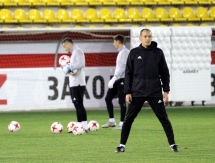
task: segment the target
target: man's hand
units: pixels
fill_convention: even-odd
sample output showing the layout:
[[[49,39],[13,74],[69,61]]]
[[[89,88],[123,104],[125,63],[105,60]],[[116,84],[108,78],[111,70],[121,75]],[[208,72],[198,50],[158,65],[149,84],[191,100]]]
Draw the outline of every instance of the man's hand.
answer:
[[[114,75],[110,81],[109,80],[108,86],[110,89],[114,87],[113,86],[115,82],[118,78],[115,76]]]
[[[66,74],[68,74],[68,72],[72,71],[71,67],[68,65],[66,66],[61,66],[62,71]]]
[[[164,104],[167,104],[168,102],[168,92],[164,92],[163,96],[163,100]]]
[[[132,95],[131,94],[127,94],[126,97],[126,101],[129,105],[131,103],[132,99]]]

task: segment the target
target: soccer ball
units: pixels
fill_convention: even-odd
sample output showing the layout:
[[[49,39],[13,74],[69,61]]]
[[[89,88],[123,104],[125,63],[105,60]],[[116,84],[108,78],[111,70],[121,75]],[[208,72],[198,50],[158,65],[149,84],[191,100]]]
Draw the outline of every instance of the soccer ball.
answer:
[[[70,61],[70,57],[66,55],[62,55],[59,59],[59,64],[62,66],[66,66]]]
[[[73,126],[72,131],[74,135],[81,135],[85,133],[85,131],[82,125],[83,124],[77,123]]]
[[[69,61],[66,65],[61,67],[63,72],[66,74],[68,74],[72,75],[76,74],[77,70],[73,70],[68,72],[67,68],[67,64],[69,66],[70,65]]]
[[[97,131],[99,128],[99,123],[97,121],[93,120],[91,120],[88,124],[88,130],[91,131]]]
[[[51,125],[51,129],[52,133],[61,133],[63,131],[63,127],[61,123],[59,122],[55,122]]]
[[[76,122],[71,121],[67,126],[67,131],[68,133],[72,133],[72,129],[76,123]]]
[[[21,126],[20,125],[17,121],[11,121],[8,126],[9,131],[11,132],[15,132],[19,131]]]

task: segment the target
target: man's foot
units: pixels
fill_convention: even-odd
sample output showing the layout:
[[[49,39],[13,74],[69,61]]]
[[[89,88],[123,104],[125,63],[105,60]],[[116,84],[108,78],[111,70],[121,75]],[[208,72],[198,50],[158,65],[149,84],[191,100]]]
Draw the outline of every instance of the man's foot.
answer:
[[[85,133],[88,133],[88,130],[85,130]]]
[[[115,152],[117,153],[121,152],[125,152],[125,148],[123,146],[119,146],[117,147]]]
[[[171,144],[173,145],[170,145],[171,151],[174,152],[179,152],[178,148],[176,147],[179,147],[175,144]]]
[[[102,124],[102,128],[115,127],[116,125],[116,123],[114,122],[109,122],[107,123],[103,125]]]
[[[72,131],[68,131],[68,133],[74,133]]]
[[[113,127],[113,130],[121,130],[122,128],[122,126],[120,125],[116,125],[118,126]]]

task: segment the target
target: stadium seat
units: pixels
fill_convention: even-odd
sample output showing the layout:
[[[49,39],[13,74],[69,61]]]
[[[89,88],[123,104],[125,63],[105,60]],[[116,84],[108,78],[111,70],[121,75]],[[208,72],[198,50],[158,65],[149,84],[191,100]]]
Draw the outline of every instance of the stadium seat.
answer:
[[[74,3],[69,0],[56,0],[56,3],[57,1],[60,5],[61,6],[67,6],[74,5]]]
[[[142,2],[146,5],[156,5],[157,3],[153,0],[139,0]]]
[[[30,9],[28,13],[29,15],[29,19],[36,23],[44,23],[47,21],[43,19],[42,19],[40,11],[36,9]]]
[[[45,3],[40,0],[28,0],[29,3],[34,6],[45,6]]]
[[[184,3],[184,1],[182,0],[166,0],[168,1],[173,5],[183,5]]]
[[[197,1],[193,0],[183,0],[184,2],[184,4],[193,5],[197,5],[199,3]]]
[[[102,27],[103,28],[111,28],[111,26],[107,24]]]
[[[117,3],[112,1],[113,0],[97,0],[100,2],[104,5],[115,5]]]
[[[210,26],[206,23],[202,23],[198,26]]]
[[[207,9],[204,7],[198,7],[196,11],[196,13],[197,17],[201,19],[203,21],[213,21],[214,19],[209,17],[209,15]]]
[[[198,4],[203,5],[207,5],[211,4],[211,1],[209,0],[193,0],[196,1]]]
[[[215,20],[215,7],[211,7],[209,10],[210,16],[212,18]]]
[[[102,5],[102,2],[95,0],[85,0],[85,2],[86,2],[90,5],[94,5],[94,6],[98,5]]]
[[[3,23],[3,20],[1,18],[1,9],[0,11],[0,23]]]
[[[143,1],[139,0],[125,0],[130,3],[128,4],[135,5],[143,5],[145,3]]]
[[[73,2],[75,6],[84,6],[88,5],[88,2],[87,2],[80,0],[71,0],[72,4]]]
[[[153,0],[158,3],[156,4],[163,5],[170,5],[171,4],[170,1],[164,0]]]
[[[186,18],[182,18],[182,16],[181,11],[177,8],[172,7],[172,8],[169,9],[169,15],[171,19],[172,17],[174,21],[186,21]]]
[[[62,22],[70,23],[75,22],[75,21],[71,19],[69,14],[68,11],[69,10],[63,9],[59,9],[57,12],[57,18]]]
[[[141,16],[137,8],[129,8],[127,12],[128,14],[128,18],[132,20],[134,22],[142,22],[146,21],[146,19],[141,17]]]
[[[129,4],[129,2],[125,0],[111,0],[114,2],[119,6],[123,5],[128,6]]]
[[[18,22],[23,23],[29,23],[33,21],[30,19],[28,19],[27,15],[25,10],[21,9],[16,9],[14,12],[14,17],[17,21],[18,19]]]
[[[43,16],[46,21],[52,23],[57,23],[62,22],[56,18],[55,13],[53,10],[49,9],[45,9],[43,12]]]
[[[155,13],[155,17],[159,19],[161,21],[165,21],[166,22],[174,20],[172,19],[174,18],[169,18],[167,11],[163,8],[159,8],[161,7],[157,8],[156,7]]]
[[[87,19],[86,20],[83,12],[81,9],[73,9],[71,13],[72,15],[72,19],[76,21],[74,22],[78,22],[87,23],[90,21]]]
[[[0,0],[0,3],[2,7],[3,5],[6,6],[16,6],[17,4],[12,1],[14,0]]]
[[[189,23],[187,24],[185,25],[187,26],[197,26],[195,24]]]
[[[131,22],[131,19],[128,19],[126,15],[125,10],[122,8],[116,8],[114,11],[114,18],[118,20],[118,22]]]
[[[100,11],[100,18],[104,20],[104,22],[109,22],[107,23],[113,22],[117,22],[117,19],[114,19],[112,15],[112,12],[107,8],[102,8]]]
[[[99,18],[98,15],[97,10],[92,8],[90,8],[86,10],[86,17],[90,22],[101,23],[99,22],[104,22],[104,20]]]
[[[19,6],[30,6],[32,4],[26,0],[14,0],[14,4],[15,3]]]
[[[149,22],[158,22],[159,20],[157,17],[156,19],[154,13],[151,8],[143,8],[142,11],[142,17],[144,18]]]
[[[19,22],[13,18],[12,12],[8,9],[2,9],[0,10],[1,12],[1,20],[3,20],[3,22],[8,23],[14,23]]]
[[[43,3],[47,6],[59,6],[60,4],[61,3],[54,1],[56,0],[42,0]]]
[[[190,7],[186,7],[184,8],[183,9],[183,17],[187,19],[189,21],[200,21],[200,18],[197,18],[194,12],[194,10]]]

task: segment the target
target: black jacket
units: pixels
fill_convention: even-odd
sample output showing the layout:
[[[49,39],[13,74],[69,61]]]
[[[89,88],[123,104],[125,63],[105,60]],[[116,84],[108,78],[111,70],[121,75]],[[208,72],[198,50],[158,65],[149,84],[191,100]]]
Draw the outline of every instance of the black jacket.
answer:
[[[125,76],[125,85],[124,90],[125,94],[132,94],[133,97],[158,97],[162,96],[162,86],[164,92],[169,92],[170,90],[170,85],[169,87],[170,80],[170,76],[166,61],[162,50],[158,48],[157,47],[157,43],[153,41],[152,41],[150,46],[146,48],[145,48],[141,45],[131,50],[128,57],[126,65]]]

